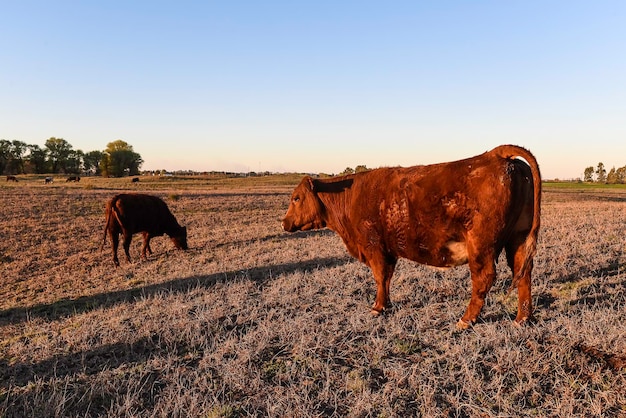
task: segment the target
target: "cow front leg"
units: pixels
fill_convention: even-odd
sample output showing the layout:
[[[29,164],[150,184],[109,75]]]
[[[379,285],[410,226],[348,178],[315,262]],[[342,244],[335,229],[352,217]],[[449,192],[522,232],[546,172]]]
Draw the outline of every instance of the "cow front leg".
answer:
[[[130,263],[131,262],[130,255],[130,247],[132,238],[132,234],[124,234],[124,236],[123,245],[127,261]]]
[[[469,263],[470,267],[472,286],[472,291],[470,303],[466,311],[457,324],[457,328],[462,329],[467,329],[476,322],[484,304],[486,296],[490,289],[494,281],[496,273],[494,258],[489,254],[473,260],[471,258]]]
[[[368,264],[373,273],[376,284],[376,298],[370,312],[374,315],[378,315],[391,306],[390,299],[390,284],[397,260],[386,258],[382,256],[371,259]]]
[[[142,233],[143,237],[142,258],[147,259],[146,251],[147,252],[152,255],[152,251],[150,247],[150,241],[151,237],[149,233],[148,232],[144,232]]]

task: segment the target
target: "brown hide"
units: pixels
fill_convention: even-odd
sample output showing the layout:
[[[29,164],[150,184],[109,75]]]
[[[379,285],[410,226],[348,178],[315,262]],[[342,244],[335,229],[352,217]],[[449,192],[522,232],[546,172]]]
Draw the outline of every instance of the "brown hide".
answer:
[[[436,267],[451,267],[469,263],[472,283],[472,300],[457,326],[466,328],[476,321],[496,274],[495,263],[502,250],[506,251],[507,261],[513,273],[513,284],[518,290],[518,309],[516,324],[531,318],[531,272],[540,222],[541,179],[538,164],[530,151],[512,145],[504,145],[478,156],[454,162],[404,168],[382,168],[357,174],[324,180],[305,177],[294,191],[282,226],[288,232],[328,227],[340,235],[350,253],[371,268],[377,285],[376,300],[372,308],[372,313],[380,313],[390,305],[389,292],[391,278],[399,257]]]
[[[146,251],[153,254],[149,244],[151,238],[167,234],[177,248],[187,250],[187,232],[185,227],[181,227],[163,200],[155,196],[142,194],[118,194],[106,203],[106,221],[104,231],[103,247],[105,245],[107,233],[110,235],[112,244],[114,265],[119,266],[117,251],[120,232],[123,236],[123,244],[127,260],[130,263],[129,249],[133,234],[141,232],[143,236],[142,258],[146,258]]]

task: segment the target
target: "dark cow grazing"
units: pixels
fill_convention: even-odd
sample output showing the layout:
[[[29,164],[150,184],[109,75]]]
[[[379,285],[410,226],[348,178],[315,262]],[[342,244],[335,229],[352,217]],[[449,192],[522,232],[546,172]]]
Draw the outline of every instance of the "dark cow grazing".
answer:
[[[107,231],[111,238],[114,264],[119,267],[117,252],[120,232],[123,236],[123,245],[127,261],[130,262],[129,250],[133,234],[141,232],[143,236],[142,258],[146,259],[146,251],[153,254],[149,244],[151,238],[165,234],[170,237],[176,248],[186,250],[188,249],[186,228],[179,225],[176,219],[163,200],[156,196],[141,194],[118,194],[106,203],[106,221],[102,249],[106,242]]]
[[[9,181],[18,182],[18,180],[16,176],[12,175],[7,175],[6,177],[6,181],[9,182]]]
[[[78,176],[69,176],[66,180],[66,182],[80,182],[80,177]]]
[[[328,227],[340,235],[350,253],[371,268],[377,287],[372,313],[378,314],[390,306],[390,281],[399,257],[436,267],[452,267],[468,263],[471,275],[472,291],[469,306],[456,326],[464,330],[476,322],[496,275],[495,263],[503,248],[513,275],[511,289],[516,286],[518,291],[518,310],[515,323],[520,324],[532,317],[531,276],[540,222],[541,177],[537,161],[529,151],[513,145],[503,145],[481,155],[454,162],[404,168],[383,168],[361,173],[323,180],[305,177],[293,192],[282,227],[290,232]]]
[[[47,184],[52,183],[53,181],[53,177],[45,177],[44,181],[46,185]]]
[[[137,177],[133,177],[131,180],[132,183],[137,183],[139,182],[139,178]]]

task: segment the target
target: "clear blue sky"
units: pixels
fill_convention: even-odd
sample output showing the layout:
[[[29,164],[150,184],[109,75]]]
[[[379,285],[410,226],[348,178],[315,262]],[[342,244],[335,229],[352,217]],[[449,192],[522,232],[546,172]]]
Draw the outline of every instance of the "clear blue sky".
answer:
[[[103,150],[107,143],[122,138],[144,157],[143,169],[166,169],[337,172],[363,163],[369,167],[424,164],[469,157],[506,142],[528,147],[539,159],[545,179],[581,177],[584,168],[602,161],[608,168],[626,166],[626,2],[622,1],[314,1],[25,1],[3,1],[0,16],[0,139],[17,140],[42,146],[49,137],[60,137],[82,151]]]

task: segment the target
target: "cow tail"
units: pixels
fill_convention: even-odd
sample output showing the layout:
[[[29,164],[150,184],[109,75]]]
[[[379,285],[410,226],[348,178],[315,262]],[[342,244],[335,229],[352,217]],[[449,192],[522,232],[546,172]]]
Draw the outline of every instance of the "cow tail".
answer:
[[[107,233],[111,226],[111,222],[117,219],[119,222],[119,218],[115,210],[117,198],[117,196],[110,200],[107,204],[105,212],[106,212],[106,220],[103,235],[103,241],[101,247],[101,252],[104,247],[106,243]]]
[[[111,215],[112,206],[113,200],[112,200],[107,203],[105,212],[106,218],[103,234],[103,241],[101,246],[100,251],[102,251],[106,243],[107,233],[109,229],[109,226]]]
[[[540,222],[541,190],[542,192],[541,176],[539,166],[535,158],[531,152],[521,147],[510,145],[504,145],[494,149],[493,152],[502,158],[513,159],[520,157],[527,162],[531,169],[534,193],[533,200],[533,219],[530,231],[524,243],[526,257],[521,268],[513,279],[508,292],[509,293],[516,287],[521,279],[532,267],[533,258],[536,253]]]

